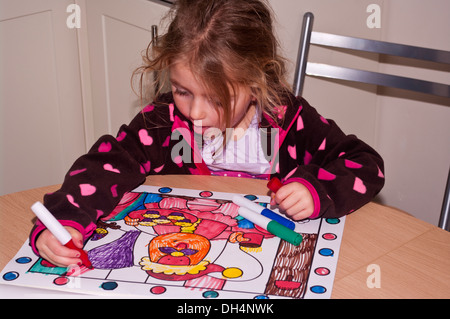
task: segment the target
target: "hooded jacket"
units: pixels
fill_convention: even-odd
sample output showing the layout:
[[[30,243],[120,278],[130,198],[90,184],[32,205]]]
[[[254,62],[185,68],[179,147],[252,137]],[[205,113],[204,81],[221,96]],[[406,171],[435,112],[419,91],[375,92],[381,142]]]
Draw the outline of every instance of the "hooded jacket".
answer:
[[[60,189],[56,192],[44,195],[44,204],[64,226],[70,226],[78,230],[86,241],[91,236],[99,219],[106,219],[120,201],[123,195],[143,183],[148,175],[161,174],[188,174],[211,175],[212,173],[203,161],[192,125],[175,107],[172,93],[161,95],[154,103],[145,107],[129,124],[121,127],[116,137],[109,135],[102,136],[87,153],[76,160],[68,172]],[[260,124],[261,139],[267,139],[265,154],[271,168],[267,175],[251,177],[266,178],[277,176],[283,183],[298,182],[304,184],[312,194],[315,208],[311,218],[325,217],[330,218],[343,216],[352,212],[370,201],[380,191],[384,184],[383,161],[379,154],[371,147],[353,135],[346,135],[339,128],[334,121],[324,118],[301,97],[289,96],[285,105],[279,106],[276,110],[276,120],[264,114]],[[38,220],[30,235],[30,242],[34,252],[38,253],[35,244],[37,237],[46,227]],[[232,176],[250,177],[244,172],[238,174]]]

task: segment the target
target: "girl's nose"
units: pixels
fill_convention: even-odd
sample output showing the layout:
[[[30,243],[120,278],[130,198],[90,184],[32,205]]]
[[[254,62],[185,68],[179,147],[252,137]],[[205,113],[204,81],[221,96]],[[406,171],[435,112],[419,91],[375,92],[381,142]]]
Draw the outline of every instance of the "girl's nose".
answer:
[[[190,113],[189,115],[191,120],[194,121],[200,121],[204,119],[205,119],[206,113],[206,111],[202,102],[198,99],[194,99],[191,104]]]

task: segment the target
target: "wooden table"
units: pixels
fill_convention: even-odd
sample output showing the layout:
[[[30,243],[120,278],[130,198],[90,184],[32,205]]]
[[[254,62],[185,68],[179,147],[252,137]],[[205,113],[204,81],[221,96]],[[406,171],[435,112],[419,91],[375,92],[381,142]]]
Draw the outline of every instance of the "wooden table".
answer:
[[[397,209],[374,203],[370,203],[347,217],[332,295],[333,298],[450,298],[450,233],[430,224],[415,218]],[[56,185],[0,196],[0,270],[14,257],[28,236],[33,224],[33,216],[30,207],[35,201],[40,200],[45,193],[57,190],[60,185]],[[146,184],[151,185],[201,189],[216,191],[249,193],[267,195],[267,189],[263,181],[239,178],[195,176],[154,176],[147,180]],[[380,287],[369,288],[375,270],[371,267],[378,267]]]

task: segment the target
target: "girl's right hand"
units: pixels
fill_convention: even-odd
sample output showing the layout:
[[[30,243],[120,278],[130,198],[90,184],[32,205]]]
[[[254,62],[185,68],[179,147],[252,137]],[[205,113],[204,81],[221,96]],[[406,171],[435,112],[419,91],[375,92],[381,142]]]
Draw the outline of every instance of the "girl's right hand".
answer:
[[[36,242],[36,248],[38,249],[40,256],[49,262],[57,266],[63,267],[67,267],[70,265],[81,265],[80,253],[76,250],[68,248],[62,245],[51,233],[47,228],[39,236]],[[75,229],[71,227],[65,227],[71,235],[74,243],[78,248],[83,248],[82,236],[80,232]]]

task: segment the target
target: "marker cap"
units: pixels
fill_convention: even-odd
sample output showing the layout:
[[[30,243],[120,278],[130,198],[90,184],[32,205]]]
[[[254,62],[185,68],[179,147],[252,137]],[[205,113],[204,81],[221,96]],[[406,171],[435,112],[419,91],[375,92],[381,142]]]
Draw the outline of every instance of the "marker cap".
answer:
[[[49,230],[58,240],[63,246],[72,239],[71,235],[48,210],[41,202],[37,202],[30,207],[34,213],[38,218]]]
[[[296,229],[295,228],[295,224],[293,221],[289,220],[282,216],[277,214],[274,212],[268,209],[263,209],[261,212],[262,215],[267,217],[292,230]]]
[[[293,231],[278,223],[274,221],[271,221],[267,226],[267,230],[278,237],[296,246],[300,245],[303,239],[302,235]]]
[[[276,193],[283,185],[279,179],[275,177],[274,177],[268,182],[267,186],[272,192]]]

